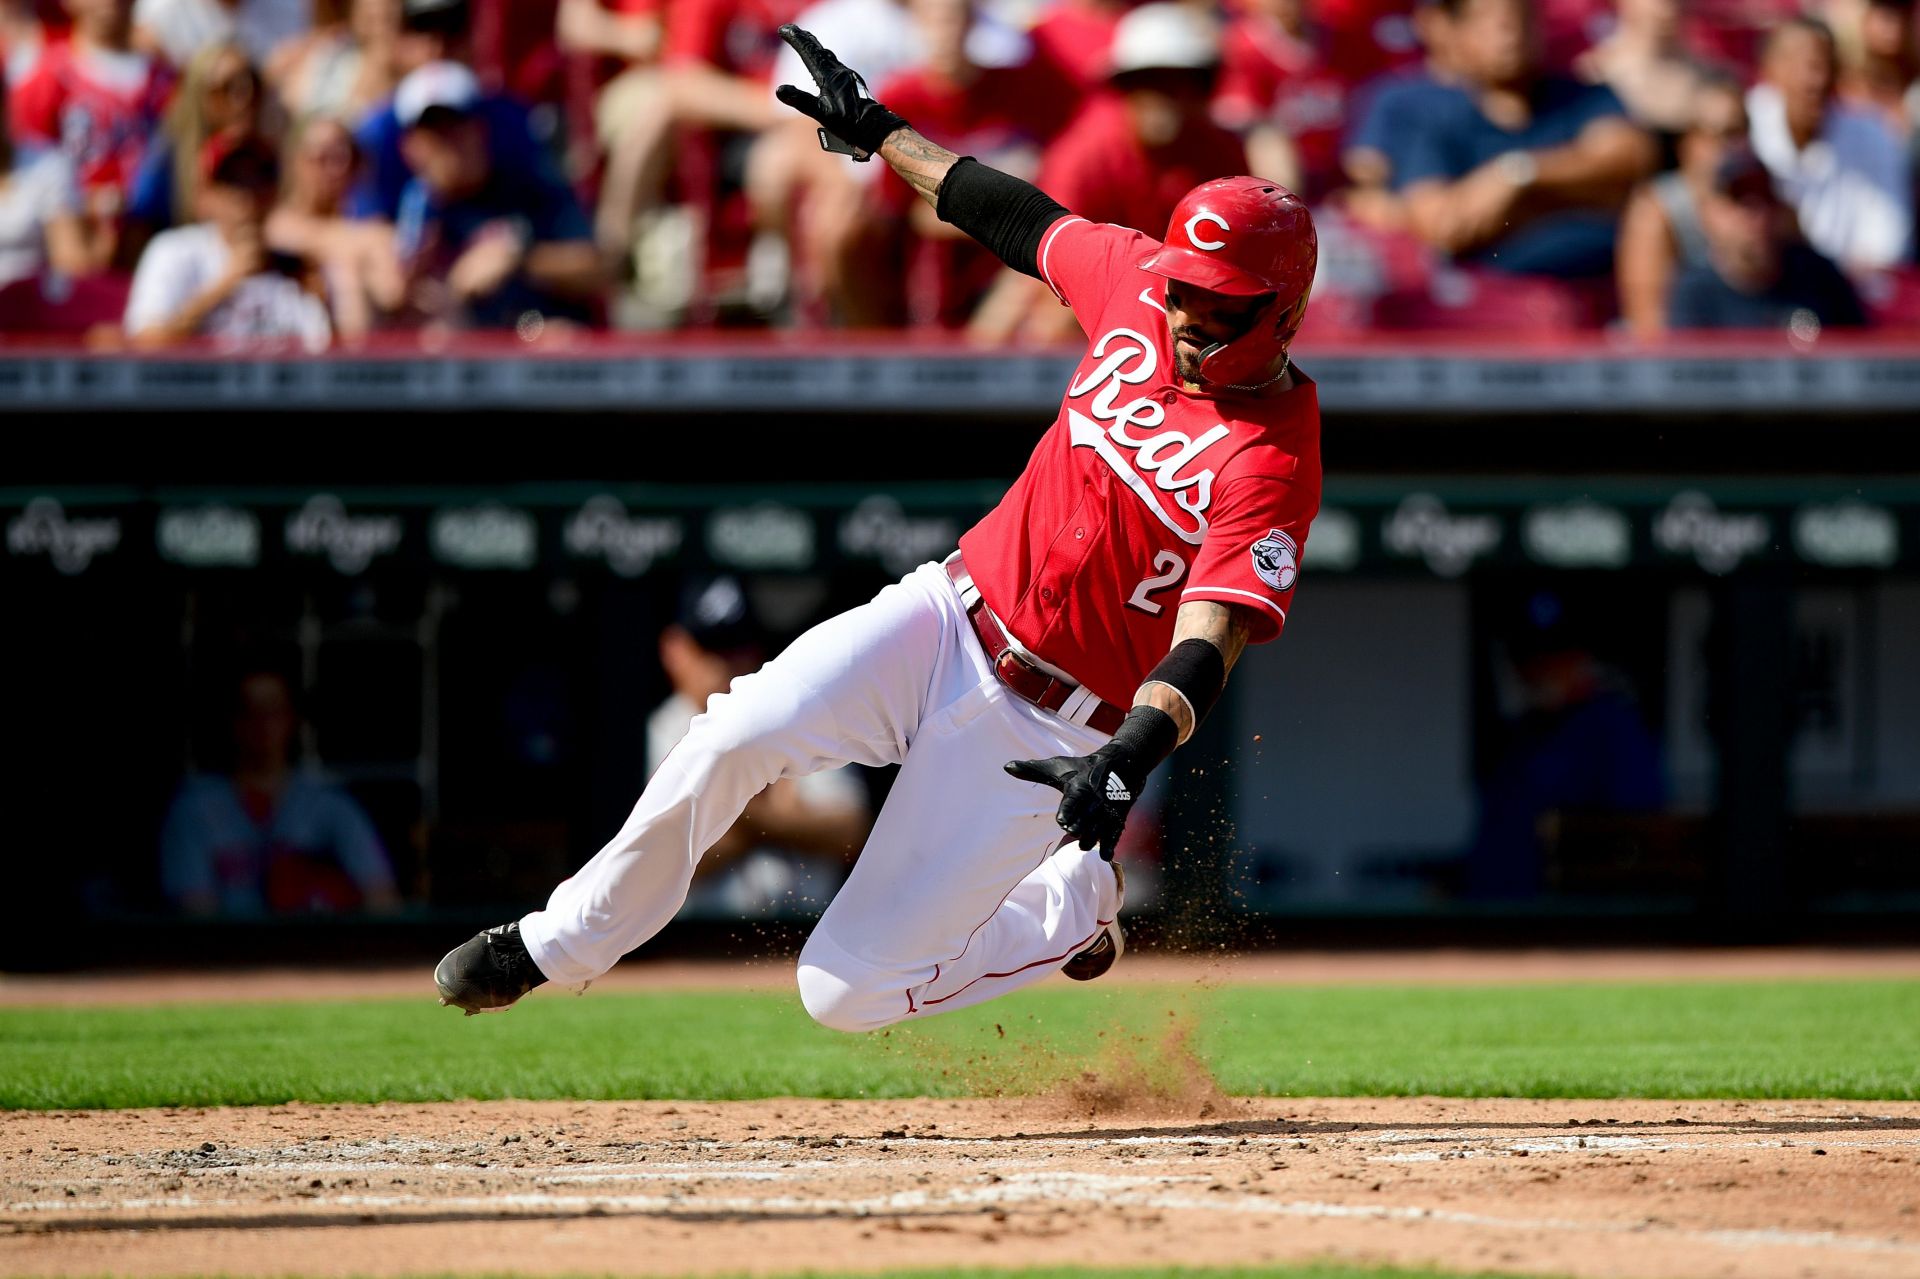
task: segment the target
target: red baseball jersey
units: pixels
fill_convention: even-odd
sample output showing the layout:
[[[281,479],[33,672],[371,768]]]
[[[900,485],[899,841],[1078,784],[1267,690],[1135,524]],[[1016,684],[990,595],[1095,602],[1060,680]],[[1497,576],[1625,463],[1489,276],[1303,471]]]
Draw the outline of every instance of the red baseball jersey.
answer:
[[[1310,32],[1306,38],[1296,38],[1277,23],[1262,18],[1247,17],[1234,22],[1224,34],[1220,84],[1215,103],[1216,119],[1241,131],[1263,123],[1273,125],[1295,144],[1306,181],[1298,194],[1311,201],[1340,183],[1338,152],[1347,112],[1348,79],[1329,60],[1324,31]]]
[[[1241,140],[1206,119],[1191,121],[1173,144],[1150,152],[1137,138],[1123,101],[1114,95],[1093,97],[1045,152],[1036,185],[1061,204],[1092,221],[1160,231],[1181,198],[1199,182],[1246,172],[1248,165]]]
[[[1047,11],[1031,30],[1036,59],[1047,62],[1085,91],[1102,89],[1109,69],[1111,45],[1119,22],[1126,10],[1122,7],[1097,3],[1092,0],[1065,0]]]
[[[797,19],[805,0],[678,0],[669,8],[662,58],[669,62],[705,62],[735,75],[761,79],[769,75],[782,45],[776,31],[781,24]]]
[[[158,127],[171,87],[170,78],[160,63],[142,54],[78,49],[67,43],[50,45],[42,54],[32,74],[13,89],[10,104],[14,125],[24,136],[61,147],[73,162],[82,188],[118,187],[124,190],[130,184]]]
[[[1268,642],[1280,634],[1297,583],[1306,536],[1320,502],[1319,412],[1315,385],[1296,369],[1293,388],[1278,396],[1218,396],[1185,390],[1178,381],[1164,307],[1164,281],[1137,268],[1157,242],[1145,234],[1068,215],[1055,223],[1040,242],[1039,263],[1044,279],[1094,338],[1071,380],[1058,417],[1001,503],[961,539],[961,550],[982,598],[1021,644],[1115,705],[1129,706],[1139,685],[1172,646],[1177,608],[1185,600],[1210,600],[1244,607],[1253,620],[1251,642]]]

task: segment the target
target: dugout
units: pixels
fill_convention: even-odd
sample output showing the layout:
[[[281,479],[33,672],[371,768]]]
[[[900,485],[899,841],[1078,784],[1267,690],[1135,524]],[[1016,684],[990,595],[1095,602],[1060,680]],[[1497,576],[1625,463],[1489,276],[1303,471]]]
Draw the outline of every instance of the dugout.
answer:
[[[211,356],[100,360],[65,351],[0,357],[12,460],[0,496],[6,611],[0,666],[16,884],[43,909],[10,943],[12,967],[171,955],[265,957],[338,943],[404,952],[526,904],[613,831],[645,775],[637,727],[664,689],[651,647],[686,573],[725,570],[750,578],[789,632],[943,552],[1010,479],[1055,403],[1073,354],[986,355],[946,346],[594,340],[557,352],[494,347],[238,361]],[[1302,352],[1326,402],[1327,497],[1308,548],[1304,605],[1281,643],[1251,653],[1221,712],[1157,786],[1163,818],[1137,856],[1163,868],[1164,887],[1142,930],[1182,944],[1895,936],[1920,912],[1920,449],[1920,358],[1871,340],[1802,351],[1784,344],[1639,353],[1428,349]],[[377,824],[408,896],[401,913],[342,934],[338,916],[184,923],[166,913],[154,877],[155,829],[182,774],[210,758],[209,689],[240,650],[280,652],[303,701],[302,752],[344,783]],[[1583,654],[1612,704],[1611,726],[1547,758],[1591,771],[1652,749],[1659,792],[1622,788],[1538,814],[1529,862],[1485,864],[1487,798],[1513,770],[1531,704]],[[780,922],[677,924],[666,945],[741,948]]]

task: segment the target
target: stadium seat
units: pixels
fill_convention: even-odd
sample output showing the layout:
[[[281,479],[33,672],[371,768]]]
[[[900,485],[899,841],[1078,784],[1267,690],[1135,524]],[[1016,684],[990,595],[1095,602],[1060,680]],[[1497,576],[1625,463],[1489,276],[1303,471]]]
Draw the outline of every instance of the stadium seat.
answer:
[[[1875,273],[1858,281],[1860,294],[1872,321],[1879,328],[1920,332],[1920,269],[1904,268],[1896,270]]]
[[[131,285],[130,275],[104,275],[75,280],[47,276],[14,282],[0,289],[0,334],[76,337],[102,325],[119,326],[124,313]]]
[[[729,136],[714,131],[684,130],[675,151],[674,185],[682,202],[694,207],[703,238],[687,322],[697,327],[715,325],[730,304],[745,295],[746,259],[753,238],[752,215],[744,194],[727,180],[724,152]]]
[[[1596,329],[1607,320],[1611,306],[1611,282],[1592,285],[1546,278],[1506,275],[1494,272],[1450,267],[1436,272],[1427,288],[1401,288],[1383,294],[1375,303],[1374,317],[1377,328],[1399,331],[1428,330],[1557,334]]]

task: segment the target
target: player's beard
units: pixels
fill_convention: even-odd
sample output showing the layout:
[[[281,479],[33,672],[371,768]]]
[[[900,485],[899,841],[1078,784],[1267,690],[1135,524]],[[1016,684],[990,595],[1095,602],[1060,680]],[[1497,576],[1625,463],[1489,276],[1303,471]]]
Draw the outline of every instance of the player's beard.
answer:
[[[1200,381],[1202,364],[1206,355],[1218,345],[1198,334],[1184,334],[1175,332],[1172,343],[1176,373],[1183,382],[1197,385]]]

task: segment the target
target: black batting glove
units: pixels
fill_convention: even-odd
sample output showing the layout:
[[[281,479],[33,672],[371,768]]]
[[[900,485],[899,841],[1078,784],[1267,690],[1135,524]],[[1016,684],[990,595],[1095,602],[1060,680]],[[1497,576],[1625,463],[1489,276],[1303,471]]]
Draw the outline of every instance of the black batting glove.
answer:
[[[1149,774],[1173,749],[1179,734],[1173,718],[1152,707],[1135,707],[1112,740],[1089,755],[1009,761],[1004,769],[1015,778],[1057,788],[1064,795],[1055,817],[1062,829],[1082,847],[1096,851],[1105,859],[1111,860],[1127,818]]]
[[[849,155],[857,161],[867,162],[893,132],[908,126],[906,121],[869,97],[866,82],[807,31],[792,24],[781,25],[778,34],[798,54],[819,89],[816,96],[791,85],[779,85],[775,95],[783,103],[820,123],[819,137],[823,149]]]

